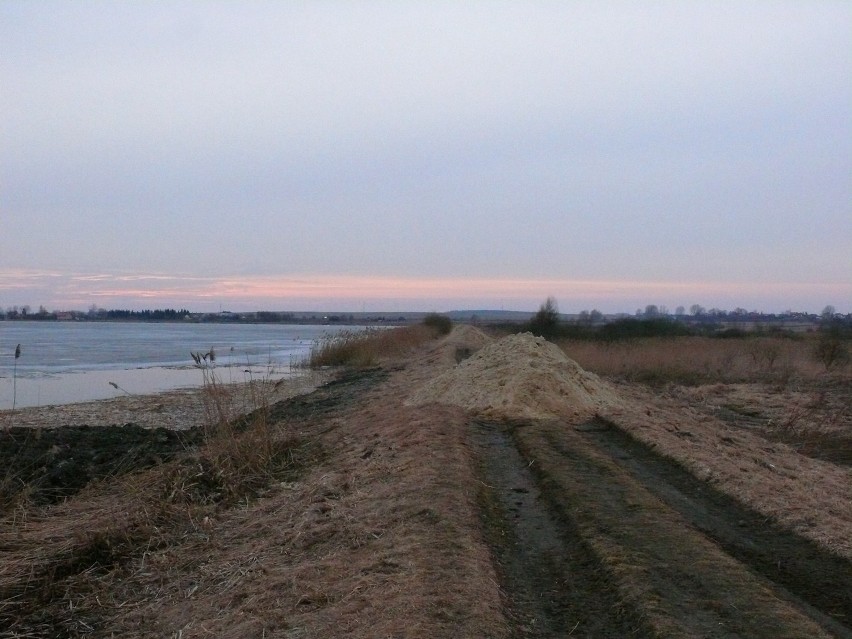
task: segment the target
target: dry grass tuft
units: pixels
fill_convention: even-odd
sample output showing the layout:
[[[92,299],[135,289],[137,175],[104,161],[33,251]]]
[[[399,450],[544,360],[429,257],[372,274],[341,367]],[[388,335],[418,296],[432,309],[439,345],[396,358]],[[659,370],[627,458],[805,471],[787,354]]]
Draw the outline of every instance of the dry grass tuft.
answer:
[[[215,501],[224,500],[230,503],[254,494],[259,489],[280,477],[296,464],[299,452],[304,448],[297,435],[283,424],[273,423],[270,418],[270,399],[285,380],[273,380],[271,374],[243,385],[226,385],[221,382],[215,367],[215,355],[212,350],[207,354],[193,353],[193,358],[203,375],[202,395],[205,418],[202,429],[204,445],[191,460],[193,481],[188,482],[195,487],[189,493],[196,493],[199,486]],[[187,476],[177,483],[186,484]]]

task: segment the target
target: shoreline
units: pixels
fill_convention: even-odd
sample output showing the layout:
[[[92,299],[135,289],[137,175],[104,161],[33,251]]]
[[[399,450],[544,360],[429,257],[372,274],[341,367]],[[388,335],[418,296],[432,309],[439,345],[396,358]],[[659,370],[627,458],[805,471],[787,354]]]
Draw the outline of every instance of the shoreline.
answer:
[[[73,426],[121,426],[132,424],[148,429],[162,427],[170,430],[183,431],[202,426],[206,422],[205,399],[208,391],[200,385],[196,387],[187,387],[142,394],[126,394],[115,397],[78,402],[0,410],[0,429],[17,427],[50,429]],[[227,392],[231,404],[229,408],[235,417],[253,410],[251,384],[262,386],[269,404],[310,392],[325,383],[331,375],[326,371],[295,371],[292,376],[283,378],[283,384],[280,380],[245,382],[221,382],[219,386]]]
[[[202,388],[205,374],[198,367],[188,364],[180,366],[103,367],[34,374],[19,374],[13,385],[11,376],[0,377],[0,414],[11,410],[14,394],[16,409],[48,407],[77,403],[86,403],[120,398],[124,396],[142,396]],[[299,369],[290,364],[277,367],[254,364],[250,365],[234,363],[213,368],[219,382],[229,385],[264,379],[275,381],[300,375]]]

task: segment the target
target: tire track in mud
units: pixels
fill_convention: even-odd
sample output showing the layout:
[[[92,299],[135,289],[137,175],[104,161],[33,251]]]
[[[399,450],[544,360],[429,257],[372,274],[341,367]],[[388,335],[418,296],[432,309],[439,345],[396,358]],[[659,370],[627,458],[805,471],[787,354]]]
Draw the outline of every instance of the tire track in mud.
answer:
[[[495,556],[509,610],[508,615],[514,626],[514,636],[520,638],[571,637],[618,638],[650,636],[636,613],[621,600],[608,574],[571,522],[559,517],[545,501],[529,465],[521,456],[504,424],[477,422],[471,425],[472,442],[479,455],[481,480],[484,486],[482,504],[486,534]]]
[[[772,527],[763,517],[718,492],[608,423],[596,421],[574,427],[558,422],[498,423],[476,422],[470,429],[480,461],[485,526],[501,576],[516,637],[617,637],[686,636],[727,638],[742,637],[852,637],[847,619],[851,589],[849,564],[790,532]]]
[[[648,490],[736,559],[775,584],[784,596],[792,600],[827,631],[837,636],[852,639],[852,562],[831,553],[814,542],[783,528],[707,483],[699,480],[672,460],[666,458],[620,429],[616,424],[603,420],[596,420],[575,428],[585,438],[614,459]]]

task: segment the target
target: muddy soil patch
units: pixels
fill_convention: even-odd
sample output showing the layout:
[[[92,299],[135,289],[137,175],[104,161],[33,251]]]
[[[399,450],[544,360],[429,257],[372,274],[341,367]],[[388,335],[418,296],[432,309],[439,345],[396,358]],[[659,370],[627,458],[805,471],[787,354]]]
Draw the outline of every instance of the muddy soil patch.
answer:
[[[831,553],[814,542],[781,527],[705,482],[700,481],[673,461],[662,456],[624,432],[615,425],[602,420],[596,420],[574,428],[632,474],[652,493],[687,519],[690,524],[718,543],[726,552],[776,584],[802,602],[813,618],[831,632],[844,637],[852,636],[852,563]]]
[[[842,433],[811,431],[806,429],[796,430],[794,422],[797,413],[792,412],[789,418],[790,422],[782,424],[780,428],[775,425],[772,418],[731,405],[718,407],[712,414],[730,425],[759,435],[768,441],[786,444],[802,455],[844,466],[852,466],[852,435]]]
[[[624,605],[605,570],[583,541],[572,522],[554,512],[543,497],[529,466],[514,446],[505,423],[473,422],[470,427],[471,437],[480,459],[481,481],[485,487],[482,497],[484,526],[498,564],[515,636],[524,639],[562,636],[612,638],[649,636],[636,615]]]
[[[732,426],[760,436],[768,441],[786,444],[802,455],[844,466],[852,466],[852,384],[845,380],[827,378],[800,382],[793,387],[782,388],[761,384],[712,385],[693,389],[678,389],[677,393],[692,405]]]
[[[54,503],[78,492],[94,479],[118,475],[152,466],[173,459],[199,444],[201,438],[198,430],[176,431],[164,428],[147,429],[133,424],[120,426],[68,426],[52,429],[13,428],[0,432],[0,464],[4,470],[0,478],[0,503],[23,490],[27,490],[29,501],[40,505]]]
[[[545,497],[562,517],[574,522],[581,536],[615,580],[622,600],[640,612],[642,620],[652,628],[654,636],[694,636],[722,638],[750,637],[785,638],[837,636],[827,630],[797,601],[783,595],[773,584],[725,552],[713,539],[691,526],[688,520],[657,497],[622,466],[621,462],[565,422],[553,421],[517,424],[510,433],[523,457],[530,464]]]
[[[198,426],[183,431],[162,427],[148,428],[132,423],[121,425],[78,425],[49,428],[16,427],[0,431],[0,493],[0,512],[4,503],[9,503],[25,490],[28,502],[38,505],[55,503],[78,492],[94,480],[140,470],[175,459],[197,448],[203,441],[202,431]],[[271,423],[284,420],[321,418],[346,407],[364,392],[387,377],[387,372],[377,369],[344,372],[339,377],[311,393],[276,402],[269,407],[267,418]],[[251,414],[239,419],[236,425],[238,431],[252,420]],[[99,418],[94,413],[92,422]]]

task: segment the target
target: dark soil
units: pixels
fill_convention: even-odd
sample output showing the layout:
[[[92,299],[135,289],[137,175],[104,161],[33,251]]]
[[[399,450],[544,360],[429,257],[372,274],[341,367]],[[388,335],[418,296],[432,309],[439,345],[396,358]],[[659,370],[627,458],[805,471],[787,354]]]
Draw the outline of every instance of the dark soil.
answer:
[[[38,505],[54,503],[78,492],[94,479],[113,476],[159,464],[181,455],[199,443],[201,434],[196,431],[175,431],[162,428],[148,429],[131,424],[120,426],[69,426],[51,429],[13,428],[0,432],[0,465],[4,470],[0,480],[0,503],[26,488],[29,500]]]
[[[827,551],[813,542],[783,528],[694,476],[672,461],[663,457],[612,424],[596,421],[577,428],[602,450],[613,457],[651,492],[686,518],[690,524],[718,543],[726,552],[776,584],[801,604],[827,629],[841,636],[852,636],[852,563]]]
[[[362,398],[363,393],[387,379],[389,373],[385,370],[377,367],[368,369],[345,370],[335,379],[327,383],[309,394],[298,396],[276,404],[271,408],[269,416],[272,421],[321,419],[336,411],[347,408]]]
[[[612,638],[649,636],[637,614],[622,602],[603,566],[590,550],[570,520],[560,516],[544,499],[529,465],[514,446],[505,424],[477,422],[471,425],[474,444],[480,455],[482,483],[485,488],[482,496],[485,530],[494,551],[506,595],[509,616],[515,627],[514,633],[517,638],[573,637]]]
[[[12,502],[16,494],[26,491],[28,500],[37,506],[55,503],[78,492],[94,480],[139,470],[175,459],[197,448],[202,442],[202,433],[197,429],[177,431],[164,428],[147,429],[131,423],[123,425],[88,426],[68,426],[52,429],[38,429],[18,427],[0,431],[0,488],[0,505]],[[362,397],[363,392],[387,378],[388,372],[376,368],[343,372],[341,376],[313,392],[274,404],[269,410],[270,421],[318,419],[344,407]]]
[[[852,567],[849,562],[776,525],[636,441],[612,424],[595,421],[573,427],[558,423],[473,424],[470,431],[480,458],[485,529],[498,566],[516,637],[649,637],[653,636],[754,637],[814,637],[812,622],[827,636],[852,638]]]

